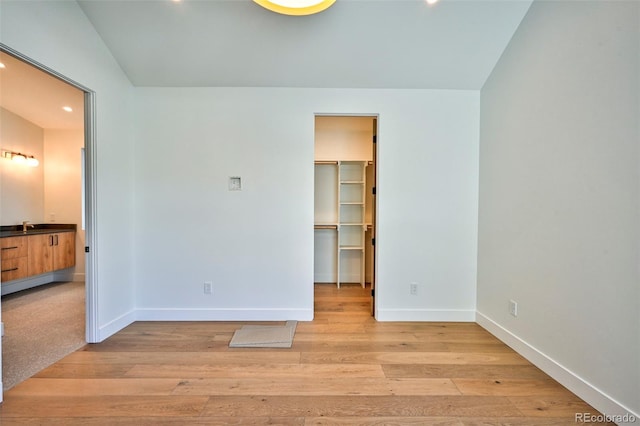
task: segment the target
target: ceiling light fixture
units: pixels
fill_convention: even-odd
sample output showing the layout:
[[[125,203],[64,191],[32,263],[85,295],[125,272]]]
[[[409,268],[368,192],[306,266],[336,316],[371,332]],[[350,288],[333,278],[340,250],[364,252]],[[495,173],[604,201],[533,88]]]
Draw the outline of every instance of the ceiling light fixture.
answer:
[[[432,5],[436,4],[439,0],[426,0],[427,4]]]
[[[5,64],[0,62],[0,69],[2,69],[6,68]]]
[[[7,150],[2,150],[2,157],[13,161],[19,164],[25,164],[32,167],[36,167],[39,165],[39,161],[32,155],[28,155],[18,152],[11,151]]]
[[[74,110],[71,107],[67,106],[63,106],[62,109],[67,112],[71,112]]]
[[[269,10],[280,14],[301,16],[304,15],[309,15],[321,12],[325,10],[335,3],[335,0],[252,0],[257,4]]]

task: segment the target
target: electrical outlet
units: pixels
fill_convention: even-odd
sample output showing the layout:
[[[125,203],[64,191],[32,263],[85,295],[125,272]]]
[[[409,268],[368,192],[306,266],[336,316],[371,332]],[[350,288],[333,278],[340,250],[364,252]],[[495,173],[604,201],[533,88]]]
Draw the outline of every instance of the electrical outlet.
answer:
[[[418,292],[418,284],[414,282],[413,282],[411,283],[410,284],[410,295],[416,296]]]
[[[204,294],[211,295],[212,293],[212,282],[210,281],[205,281],[204,284]]]
[[[512,316],[517,317],[518,313],[518,306],[517,302],[513,300],[509,300],[509,312]]]

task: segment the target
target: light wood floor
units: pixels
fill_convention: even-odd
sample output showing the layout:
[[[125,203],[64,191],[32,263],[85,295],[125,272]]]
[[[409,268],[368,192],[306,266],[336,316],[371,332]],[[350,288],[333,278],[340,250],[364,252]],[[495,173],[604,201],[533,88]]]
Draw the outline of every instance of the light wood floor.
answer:
[[[589,406],[474,323],[379,323],[370,316],[368,291],[356,286],[344,286],[339,290],[330,285],[316,285],[316,319],[311,322],[299,322],[291,349],[232,349],[227,347],[233,333],[243,323],[221,322],[136,322],[100,344],[88,345],[8,391],[0,408],[0,424],[47,424],[74,425],[133,424],[137,425],[194,424],[209,425],[252,424],[315,425],[319,424],[474,425],[574,425],[575,413],[598,413]]]

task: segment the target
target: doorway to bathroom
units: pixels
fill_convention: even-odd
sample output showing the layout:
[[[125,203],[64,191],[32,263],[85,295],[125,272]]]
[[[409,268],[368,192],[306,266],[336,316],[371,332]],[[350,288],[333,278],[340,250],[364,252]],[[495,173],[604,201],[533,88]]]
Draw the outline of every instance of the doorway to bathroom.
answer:
[[[95,255],[91,249],[95,240],[95,93],[51,69],[0,43],[0,83],[3,95],[0,99],[2,157],[0,161],[0,214],[3,236],[15,238],[7,234],[22,223],[27,232],[17,238],[20,243],[25,242],[24,250],[7,250],[15,253],[15,258],[3,262],[2,277],[0,281],[3,297],[15,299],[22,293],[45,295],[48,288],[54,288],[59,293],[62,286],[57,283],[70,283],[75,295],[81,286],[82,298],[74,303],[81,303],[82,315],[77,319],[82,328],[81,343],[96,341],[97,331]],[[44,253],[37,244],[28,244],[33,235],[60,228],[64,232],[44,236],[32,240],[45,241]],[[11,344],[8,334],[16,331],[8,324],[3,324],[4,337],[0,347]],[[22,312],[28,303],[12,303],[12,309]],[[65,306],[55,302],[51,309],[63,311]],[[37,265],[29,261],[30,257],[41,260]],[[46,344],[42,344],[42,351],[52,351]],[[30,162],[19,162],[21,156],[26,157]],[[4,320],[0,307],[0,321]]]

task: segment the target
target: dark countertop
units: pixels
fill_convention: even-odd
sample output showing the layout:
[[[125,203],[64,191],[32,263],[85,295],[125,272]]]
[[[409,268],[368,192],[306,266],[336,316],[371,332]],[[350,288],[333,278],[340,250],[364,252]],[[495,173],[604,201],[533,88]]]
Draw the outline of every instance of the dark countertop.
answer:
[[[45,223],[47,224],[29,224],[26,233],[22,231],[22,225],[18,225],[0,226],[0,238],[20,236],[39,234],[57,233],[64,232],[75,232],[77,229],[77,224],[72,224]]]

